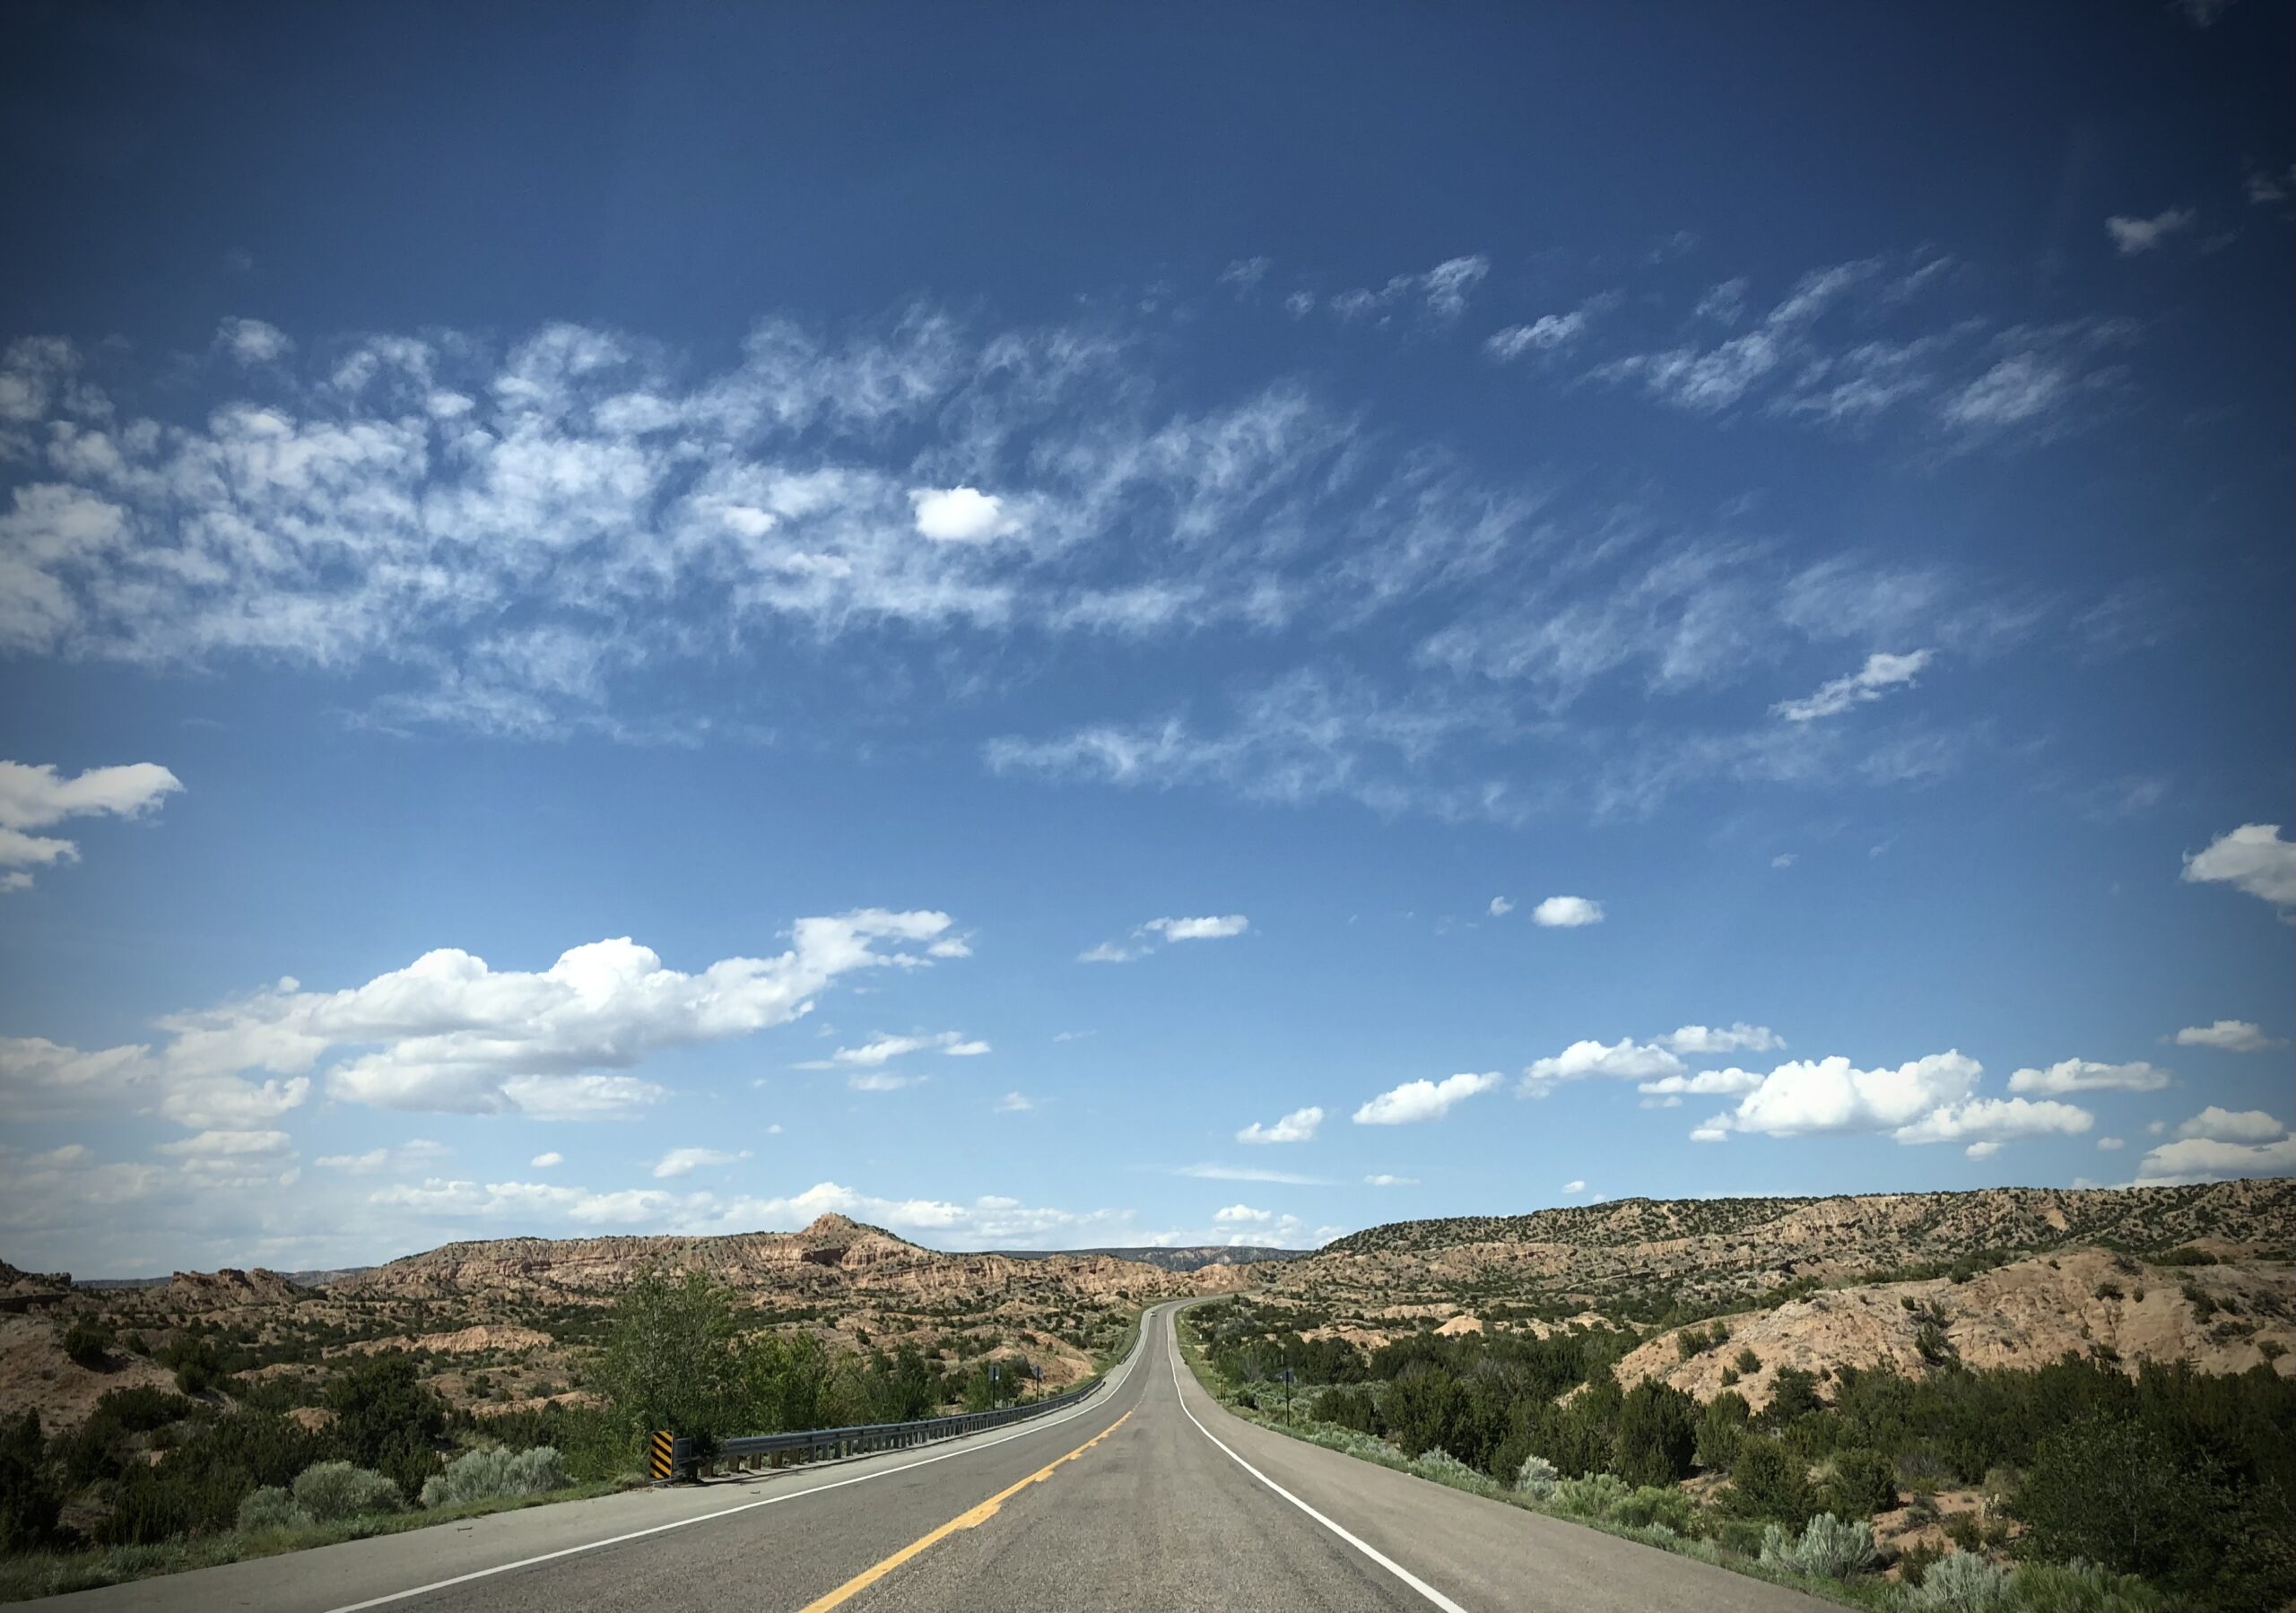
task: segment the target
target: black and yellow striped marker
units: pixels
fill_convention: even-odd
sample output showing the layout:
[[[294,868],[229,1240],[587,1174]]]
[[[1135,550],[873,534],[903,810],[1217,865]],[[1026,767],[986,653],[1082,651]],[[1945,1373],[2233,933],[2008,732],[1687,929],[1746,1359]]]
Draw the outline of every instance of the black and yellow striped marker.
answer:
[[[652,1433],[650,1444],[650,1470],[652,1478],[657,1481],[667,1480],[674,1477],[674,1437],[668,1430],[658,1430]]]

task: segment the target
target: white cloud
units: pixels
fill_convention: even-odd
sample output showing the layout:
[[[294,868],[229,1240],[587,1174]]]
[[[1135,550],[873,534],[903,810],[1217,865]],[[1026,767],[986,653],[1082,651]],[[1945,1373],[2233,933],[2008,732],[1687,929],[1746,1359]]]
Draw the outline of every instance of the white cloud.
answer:
[[[1561,1190],[1567,1195],[1574,1195],[1585,1192],[1587,1189],[1587,1183],[1582,1179],[1567,1182]]]
[[[2079,1059],[2066,1059],[2046,1069],[2022,1068],[2013,1073],[2008,1083],[2010,1092],[2056,1095],[2084,1091],[2113,1090],[2139,1092],[2158,1090],[2169,1085],[2170,1073],[2143,1061],[2119,1064],[2109,1064]]]
[[[283,332],[265,321],[244,317],[228,317],[220,324],[214,343],[219,350],[242,364],[264,364],[276,362],[292,351],[294,343]]]
[[[1035,1102],[1018,1090],[1008,1092],[999,1098],[993,1106],[996,1113],[1022,1113],[1033,1110],[1036,1106]]]
[[[1467,1098],[1491,1090],[1500,1084],[1502,1078],[1498,1072],[1464,1073],[1454,1074],[1439,1082],[1425,1078],[1410,1081],[1378,1095],[1358,1107],[1352,1117],[1354,1123],[1388,1125],[1421,1123],[1441,1118],[1452,1106]]]
[[[103,815],[133,818],[154,808],[164,797],[183,788],[178,779],[168,769],[152,762],[91,768],[66,778],[53,766],[0,761],[0,868],[22,869],[78,860],[78,846],[72,839],[29,833],[72,818]],[[2,889],[22,889],[32,883],[30,875],[10,876]]]
[[[999,497],[984,493],[966,485],[943,490],[918,489],[909,490],[916,530],[923,536],[938,542],[977,542],[1010,533],[1013,525]]]
[[[1726,1028],[1711,1028],[1702,1025],[1685,1025],[1668,1035],[1656,1039],[1676,1053],[1692,1055],[1715,1054],[1738,1051],[1768,1052],[1784,1048],[1786,1040],[1769,1028],[1738,1021]]]
[[[2219,837],[2200,853],[2185,857],[2182,879],[2193,882],[2224,882],[2279,907],[2283,917],[2296,922],[2296,843],[2283,839],[2278,825],[2247,824]]]
[[[210,1130],[178,1140],[158,1145],[154,1151],[179,1159],[198,1160],[238,1158],[252,1154],[266,1155],[290,1152],[292,1139],[279,1131],[224,1131]]]
[[[2296,165],[2283,173],[2276,174],[2253,169],[2245,178],[2244,191],[2249,202],[2257,205],[2269,205],[2285,200],[2292,188],[2296,188]]]
[[[2213,1106],[2178,1127],[2178,1140],[2151,1149],[2140,1162],[2137,1175],[2139,1185],[2213,1181],[2239,1177],[2276,1177],[2296,1175],[2296,1136],[2290,1136],[2275,1119],[2258,1112],[2231,1113]]]
[[[1418,1185],[1418,1179],[1387,1173],[1379,1173],[1368,1175],[1364,1178],[1366,1184],[1380,1188],[1388,1188]]]
[[[1964,1150],[1965,1156],[1973,1160],[1987,1158],[1998,1153],[2003,1146],[1998,1140],[1982,1140],[1969,1144]]]
[[[2266,1112],[2257,1110],[2234,1112],[2212,1105],[2179,1125],[2176,1133],[2179,1139],[2203,1139],[2213,1141],[2233,1143],[2254,1143],[2270,1140],[2286,1134],[2286,1125]]]
[[[1578,927],[1601,924],[1606,915],[1600,902],[1575,896],[1555,896],[1543,899],[1532,910],[1533,923],[1543,927]]]
[[[322,1062],[330,1096],[378,1107],[456,1113],[515,1112],[549,1120],[624,1115],[667,1096],[657,1083],[609,1071],[635,1064],[656,1049],[741,1036],[797,1019],[839,977],[875,967],[927,966],[914,950],[948,928],[946,915],[869,909],[796,922],[791,949],[771,958],[728,958],[691,976],[665,967],[654,952],[624,938],[573,948],[544,972],[496,971],[471,953],[443,948],[362,985],[333,992],[307,992],[293,978],[218,1008],[171,1016],[158,1022],[172,1039],[159,1054],[141,1045],[86,1054],[37,1038],[0,1042],[0,1106],[14,1114],[153,1110],[192,1129],[250,1130],[305,1102]]]
[[[1222,1224],[1252,1224],[1265,1223],[1273,1218],[1273,1211],[1258,1209],[1239,1203],[1222,1208],[1214,1212],[1213,1220]]]
[[[1248,917],[1241,915],[1214,916],[1154,919],[1144,925],[1142,929],[1160,934],[1168,941],[1231,938],[1243,933],[1249,926]]]
[[[1714,1140],[1731,1131],[1783,1137],[1896,1131],[1968,1098],[1982,1069],[1977,1062],[1951,1050],[1892,1068],[1860,1070],[1842,1056],[1790,1062],[1774,1069],[1728,1114],[1706,1123],[1692,1134],[1699,1140]]]
[[[829,1059],[804,1061],[794,1066],[800,1069],[821,1070],[854,1067],[876,1068],[898,1057],[922,1051],[936,1051],[947,1056],[961,1057],[978,1056],[992,1052],[989,1043],[967,1037],[962,1032],[952,1030],[936,1033],[900,1036],[881,1036],[859,1046],[836,1049]]]
[[[2170,236],[2189,230],[2197,220],[2196,211],[2190,209],[2170,209],[2146,219],[2116,214],[2106,221],[2105,229],[2120,256],[2134,256],[2152,250]]]
[[[1627,1036],[1613,1045],[1586,1039],[1571,1044],[1561,1054],[1539,1058],[1524,1069],[1525,1088],[1536,1097],[1554,1082],[1594,1077],[1649,1080],[1683,1072],[1683,1064],[1674,1054],[1661,1046],[1637,1043]]]
[[[1771,707],[1772,713],[1790,722],[1804,723],[1837,715],[1857,705],[1878,699],[1890,689],[1911,683],[1930,661],[1932,653],[1925,649],[1904,655],[1874,652],[1857,672],[1830,681],[1808,697],[1780,702]]]
[[[2100,1151],[2118,1151],[2126,1146],[2124,1139],[2111,1136],[2104,1136],[2098,1139],[2096,1145]]]
[[[856,1092],[882,1093],[897,1091],[924,1084],[930,1079],[925,1075],[877,1070],[856,1073],[848,1078],[847,1086]]]
[[[1515,904],[1508,898],[1502,896],[1492,898],[1489,904],[1488,912],[1492,917],[1503,916],[1514,909]]]
[[[1939,1107],[1911,1124],[1900,1127],[1892,1134],[1900,1143],[1917,1144],[1975,1140],[1996,1144],[2005,1140],[2046,1134],[2078,1135],[2093,1126],[2094,1115],[2079,1106],[2053,1101],[2035,1101],[2020,1097],[2005,1099],[1973,1098],[1957,1105]]]
[[[1307,1106],[1287,1113],[1273,1124],[1251,1123],[1236,1132],[1236,1141],[1250,1144],[1274,1144],[1304,1142],[1312,1140],[1324,1118],[1324,1111],[1318,1106]]]
[[[1591,299],[1568,313],[1543,315],[1532,323],[1514,325],[1497,331],[1484,342],[1485,350],[1500,361],[1510,361],[1528,352],[1550,352],[1570,344],[1584,334],[1594,319],[1618,302],[1616,294],[1606,294]]]
[[[1172,1175],[1200,1180],[1246,1182],[1290,1185],[1329,1186],[1337,1184],[1331,1179],[1281,1170],[1248,1166],[1235,1166],[1206,1163],[1173,1168]]]
[[[530,1162],[530,1168],[550,1168],[562,1164],[564,1158],[561,1153],[553,1150],[544,1152],[533,1157]]]
[[[652,1166],[651,1175],[656,1180],[686,1176],[698,1168],[723,1166],[751,1158],[751,1150],[728,1151],[700,1147],[671,1149]]]
[[[1187,917],[1160,917],[1137,925],[1128,939],[1100,943],[1079,955],[1079,961],[1090,963],[1121,963],[1135,960],[1157,950],[1159,945],[1190,941],[1232,938],[1248,931],[1249,918],[1242,915]]]
[[[1255,290],[1273,267],[1272,260],[1264,256],[1257,256],[1249,258],[1231,261],[1218,276],[1219,282],[1234,287],[1240,295]]]
[[[1676,1074],[1639,1084],[1638,1092],[1678,1097],[1683,1095],[1719,1096],[1746,1094],[1760,1086],[1764,1079],[1761,1074],[1734,1067],[1718,1071],[1702,1071],[1693,1074]]]
[[[445,1145],[427,1139],[415,1139],[396,1146],[380,1146],[357,1155],[323,1156],[313,1161],[316,1166],[353,1175],[373,1175],[387,1169],[409,1168],[442,1158],[451,1151]],[[556,1156],[547,1156],[554,1164]]]
[[[1786,851],[1772,857],[1770,866],[1777,869],[1783,869],[1792,867],[1798,859],[1798,854]]]
[[[2267,1037],[2256,1023],[2221,1019],[2207,1027],[2189,1027],[2179,1029],[2173,1039],[2178,1045],[2201,1045],[2235,1053],[2249,1053],[2268,1050],[2283,1045],[2283,1040]]]

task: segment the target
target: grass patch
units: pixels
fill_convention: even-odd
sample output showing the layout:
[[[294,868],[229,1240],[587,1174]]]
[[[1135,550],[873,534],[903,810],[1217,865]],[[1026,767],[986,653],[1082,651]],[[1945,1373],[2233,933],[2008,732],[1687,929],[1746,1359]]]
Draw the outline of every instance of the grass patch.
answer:
[[[61,1552],[38,1552],[0,1558],[0,1601],[15,1601],[127,1583],[151,1577],[270,1557],[375,1536],[396,1534],[489,1514],[613,1494],[641,1482],[635,1478],[587,1482],[537,1496],[493,1497],[449,1506],[391,1514],[370,1514],[329,1524],[248,1531],[232,1531],[143,1546],[126,1546]]]

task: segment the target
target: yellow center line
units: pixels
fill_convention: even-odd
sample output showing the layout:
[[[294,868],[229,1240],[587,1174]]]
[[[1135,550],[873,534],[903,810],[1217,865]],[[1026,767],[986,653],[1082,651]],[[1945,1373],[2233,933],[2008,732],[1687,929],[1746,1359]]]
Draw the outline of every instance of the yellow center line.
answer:
[[[827,1613],[954,1531],[974,1528],[996,1515],[1004,1501],[1029,1486],[1043,1481],[1061,1465],[1074,1460],[1114,1433],[1133,1415],[1129,1410],[1098,1435],[891,1555],[806,1606],[802,1613]]]

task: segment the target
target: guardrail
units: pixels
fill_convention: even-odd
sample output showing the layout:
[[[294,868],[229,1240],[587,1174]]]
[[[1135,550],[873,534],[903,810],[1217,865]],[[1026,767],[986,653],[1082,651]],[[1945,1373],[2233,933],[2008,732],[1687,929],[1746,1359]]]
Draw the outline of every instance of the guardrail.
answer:
[[[724,1467],[744,1471],[795,1454],[804,1459],[834,1458],[901,1448],[970,1434],[1032,1418],[1081,1402],[1103,1386],[1103,1377],[1057,1396],[989,1411],[965,1413],[915,1421],[799,1431],[720,1439],[706,1458],[698,1439],[657,1432],[650,1441],[650,1468],[655,1480],[688,1479],[700,1476],[702,1470]]]

